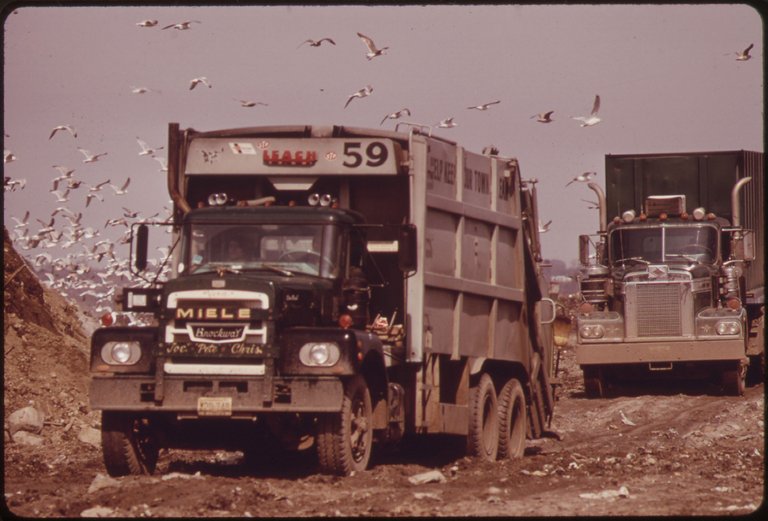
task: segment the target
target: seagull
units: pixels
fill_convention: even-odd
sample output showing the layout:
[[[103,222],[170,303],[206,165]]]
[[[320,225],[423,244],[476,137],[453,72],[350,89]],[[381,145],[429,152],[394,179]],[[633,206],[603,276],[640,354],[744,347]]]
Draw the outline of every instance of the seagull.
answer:
[[[458,125],[458,124],[453,121],[454,117],[450,117],[445,119],[441,120],[437,126],[440,128],[452,128]]]
[[[158,170],[161,172],[167,172],[167,158],[163,157],[152,156],[161,166],[162,167]]]
[[[53,138],[57,131],[62,130],[67,130],[75,139],[77,136],[77,134],[74,128],[70,125],[59,125],[55,127],[54,127],[49,137],[49,140]]]
[[[146,87],[140,86],[134,86],[136,87],[131,87],[131,93],[134,94],[143,94],[149,92],[155,92],[154,90]]]
[[[581,127],[585,127],[592,126],[597,124],[602,121],[597,115],[598,111],[600,107],[600,96],[596,94],[595,98],[590,116],[582,116],[572,117],[572,119],[582,121]]]
[[[124,212],[123,216],[127,218],[135,218],[139,215],[139,211],[133,211],[125,207],[121,207],[124,211]]]
[[[95,162],[101,157],[107,155],[107,152],[95,154],[93,154],[89,151],[85,149],[78,147],[78,149],[85,157],[82,163],[88,163]]]
[[[208,83],[207,78],[203,76],[204,77],[200,77],[194,78],[190,81],[190,85],[189,90],[190,90],[194,89],[197,85],[201,83],[206,85],[210,88],[212,87],[210,83]]]
[[[588,171],[590,172],[585,172],[575,177],[565,185],[566,187],[573,183],[574,182],[587,182],[589,181],[591,177],[596,175],[596,172],[592,171]]]
[[[88,207],[92,199],[96,198],[103,202],[104,200],[98,193],[94,192],[89,192],[86,196],[86,208]]]
[[[4,149],[4,164],[6,164],[16,160],[16,157],[10,150]]]
[[[531,119],[536,118],[537,123],[538,122],[545,123],[549,123],[553,121],[551,117],[554,111],[555,110],[551,110],[551,111],[541,113],[531,116]]]
[[[325,41],[326,41],[333,45],[336,45],[334,41],[330,38],[325,37],[320,39],[316,41],[311,39],[308,39],[301,43],[297,48],[300,47],[305,44],[308,43],[313,47],[318,47]]]
[[[191,28],[191,24],[194,23],[202,23],[202,22],[194,20],[190,20],[192,21],[186,21],[174,24],[171,24],[162,28],[162,30],[173,28],[179,30],[187,30]]]
[[[138,143],[142,150],[138,155],[143,156],[154,156],[155,152],[164,148],[163,146],[153,148],[148,146],[146,142],[141,139],[137,136],[136,138]]]
[[[373,88],[371,85],[367,85],[365,88],[361,89],[354,93],[350,95],[344,107],[345,109],[354,98],[361,98],[365,97],[369,95],[373,92]]]
[[[89,193],[92,192],[96,192],[100,191],[102,187],[108,184],[112,181],[108,180],[102,182],[95,185],[93,185],[89,187]]]
[[[28,223],[29,218],[30,214],[28,209],[25,213],[24,217],[20,220],[16,217],[12,217],[13,220],[17,223],[15,227],[13,228],[18,228],[25,227]]]
[[[388,47],[384,47],[380,49],[377,48],[375,44],[371,38],[357,31],[357,35],[365,45],[368,49],[368,53],[366,53],[366,57],[369,61],[378,56],[384,54],[384,51],[388,49]]]
[[[258,105],[267,106],[268,106],[268,104],[260,101],[255,101],[238,99],[234,98],[240,103],[242,107],[253,107]]]
[[[499,99],[491,102],[474,106],[467,107],[467,109],[475,109],[483,111],[488,110],[489,106],[501,103]]]
[[[121,187],[120,187],[110,184],[110,186],[114,191],[116,195],[123,195],[127,193],[127,188],[130,183],[130,178],[129,176]]]
[[[588,204],[588,209],[599,209],[599,205],[597,202],[589,200],[579,199],[582,201]]]
[[[125,218],[123,217],[119,217],[121,218],[115,218],[107,220],[104,227],[111,226],[116,226],[120,224],[121,224],[127,227],[129,226]]]
[[[545,233],[549,231],[551,226],[552,221],[550,220],[542,224],[540,221],[539,224],[538,229],[539,233]]]
[[[153,27],[157,25],[158,24],[158,20],[154,20],[148,19],[140,22],[136,23],[137,26],[142,27]]]
[[[26,184],[26,179],[22,178],[18,179],[11,179],[10,177],[6,177],[4,181],[4,189],[7,190],[15,191],[18,186],[19,190],[24,188]]]
[[[52,165],[52,169],[53,168],[60,172],[61,176],[56,179],[62,180],[66,179],[71,178],[75,170],[62,165]]]
[[[626,425],[633,426],[637,425],[625,415],[622,410],[619,410],[622,423]]]
[[[402,117],[404,115],[410,116],[411,114],[410,110],[408,108],[404,108],[400,110],[389,114],[385,116],[382,120],[380,124],[380,126],[388,119],[398,119]]]
[[[62,194],[60,191],[56,190],[52,190],[51,193],[52,193],[57,197],[57,201],[60,202],[64,202],[68,201],[69,189],[68,189]]]
[[[736,60],[739,61],[746,61],[750,59],[751,58],[750,53],[749,55],[751,49],[753,48],[754,44],[750,44],[749,46],[740,53],[734,53],[737,55]]]

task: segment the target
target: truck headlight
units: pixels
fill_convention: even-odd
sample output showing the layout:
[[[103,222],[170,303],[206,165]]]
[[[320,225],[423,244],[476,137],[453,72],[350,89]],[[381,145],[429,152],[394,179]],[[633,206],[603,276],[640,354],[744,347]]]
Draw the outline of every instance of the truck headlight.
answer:
[[[141,357],[141,350],[139,342],[133,341],[111,341],[105,343],[101,349],[101,357],[104,362],[109,365],[132,365],[137,363]]]
[[[594,339],[598,339],[603,337],[605,333],[604,327],[599,324],[589,324],[581,326],[580,330],[580,334],[583,338]]]
[[[340,350],[338,345],[333,342],[311,342],[303,345],[299,352],[299,359],[303,365],[315,367],[319,366],[326,367],[335,365],[338,361],[340,357]]]
[[[723,320],[716,323],[716,330],[718,335],[739,335],[741,332],[741,326],[738,321],[730,320]]]

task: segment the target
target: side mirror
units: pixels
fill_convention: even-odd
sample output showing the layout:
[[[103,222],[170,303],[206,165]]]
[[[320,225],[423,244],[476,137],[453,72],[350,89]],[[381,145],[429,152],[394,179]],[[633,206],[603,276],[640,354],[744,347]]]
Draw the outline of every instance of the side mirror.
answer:
[[[136,270],[140,272],[145,270],[147,266],[148,248],[148,228],[146,224],[140,224],[137,229],[136,240],[136,255],[134,263]]]
[[[415,225],[411,224],[406,224],[401,226],[398,232],[398,265],[400,270],[404,272],[411,272],[417,270],[417,230]]]
[[[549,298],[543,298],[539,301],[535,303],[538,309],[538,313],[539,319],[541,324],[550,324],[555,320],[556,316],[556,305],[555,301]]]
[[[753,230],[746,229],[741,231],[739,239],[736,235],[732,236],[731,243],[731,249],[733,256],[737,259],[750,262],[755,260],[755,253],[754,234]]]

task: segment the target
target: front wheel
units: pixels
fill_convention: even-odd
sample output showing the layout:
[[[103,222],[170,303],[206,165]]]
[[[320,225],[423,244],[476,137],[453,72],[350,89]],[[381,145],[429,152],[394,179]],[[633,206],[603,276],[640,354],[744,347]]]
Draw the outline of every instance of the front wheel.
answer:
[[[156,467],[159,451],[156,437],[149,419],[140,417],[127,413],[112,411],[103,411],[102,416],[102,424],[101,431],[103,456],[106,469],[109,475],[114,477],[128,475],[146,475],[153,474]]]
[[[373,439],[373,412],[370,392],[366,382],[362,376],[356,375],[345,384],[341,412],[334,414],[325,414],[319,417],[316,440],[319,464],[322,471],[330,474],[349,475],[353,472],[366,470],[371,458]]]
[[[728,395],[737,396],[743,396],[745,389],[745,384],[747,368],[741,361],[737,361],[723,371],[722,376],[723,391]]]

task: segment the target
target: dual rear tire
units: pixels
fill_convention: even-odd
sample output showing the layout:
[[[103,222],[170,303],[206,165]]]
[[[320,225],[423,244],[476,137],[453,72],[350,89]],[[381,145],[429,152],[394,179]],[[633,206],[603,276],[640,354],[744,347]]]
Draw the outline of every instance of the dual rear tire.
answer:
[[[524,392],[521,383],[515,378],[509,379],[497,396],[492,378],[487,374],[483,374],[476,385],[470,389],[469,406],[469,431],[467,437],[467,455],[481,458],[487,461],[518,458],[524,454],[527,427],[527,412]]]

